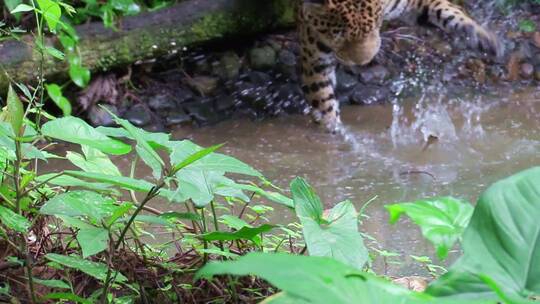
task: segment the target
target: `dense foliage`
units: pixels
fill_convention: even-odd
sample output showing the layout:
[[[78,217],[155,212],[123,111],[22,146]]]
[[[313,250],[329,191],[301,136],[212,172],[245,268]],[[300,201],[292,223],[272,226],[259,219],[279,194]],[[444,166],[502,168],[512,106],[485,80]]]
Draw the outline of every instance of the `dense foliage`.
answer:
[[[319,197],[303,178],[295,178],[290,185],[291,198],[252,167],[232,157],[218,153],[219,145],[205,149],[188,140],[173,140],[168,134],[147,132],[114,115],[118,128],[94,127],[71,115],[71,105],[62,95],[62,86],[44,83],[41,78],[35,86],[12,82],[0,119],[0,301],[103,303],[168,302],[363,303],[530,303],[540,292],[540,168],[532,168],[494,184],[483,194],[476,205],[449,197],[387,205],[392,223],[404,214],[418,225],[442,260],[458,242],[463,250],[462,257],[422,293],[409,291],[374,273],[370,266],[371,258],[358,227],[360,216],[351,202],[344,201],[325,211]],[[6,1],[12,14],[27,13],[36,19],[35,41],[43,41],[45,27],[59,35],[64,51],[38,43],[38,53],[69,61],[72,81],[81,87],[88,83],[90,75],[78,58],[76,44],[77,38],[71,24],[98,17],[113,27],[114,16],[139,12],[143,4],[148,10],[169,3],[161,1],[140,2],[112,0],[106,1],[76,1],[73,6],[55,0]],[[278,224],[267,220],[276,205],[289,211],[297,217],[298,223]],[[57,118],[44,111],[45,93],[62,111],[63,117]],[[70,143],[64,156],[55,154],[54,145]],[[117,164],[121,161],[130,161],[130,172],[122,172]],[[10,25],[5,32],[16,38],[20,31]],[[153,208],[154,201],[166,206],[164,211]]]

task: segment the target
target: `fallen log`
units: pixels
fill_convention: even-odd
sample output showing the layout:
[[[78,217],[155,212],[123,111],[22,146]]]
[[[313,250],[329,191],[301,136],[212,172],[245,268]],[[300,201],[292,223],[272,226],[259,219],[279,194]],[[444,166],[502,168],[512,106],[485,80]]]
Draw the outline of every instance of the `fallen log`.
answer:
[[[293,0],[267,0],[263,1],[245,0],[186,0],[170,8],[124,18],[119,22],[117,30],[105,28],[101,22],[95,22],[75,27],[80,38],[79,48],[83,64],[93,71],[105,71],[115,67],[131,64],[140,60],[145,60],[180,51],[184,48],[213,40],[236,36],[250,35],[280,27],[292,26],[294,19]],[[34,50],[35,45],[32,37],[28,35],[20,41],[7,41],[0,44],[0,93],[4,93],[9,82],[3,70],[15,81],[27,83],[37,81],[40,55]],[[67,77],[68,63],[48,57],[44,63],[44,74],[47,79],[59,79]],[[46,44],[59,47],[59,43],[55,37],[49,37]]]

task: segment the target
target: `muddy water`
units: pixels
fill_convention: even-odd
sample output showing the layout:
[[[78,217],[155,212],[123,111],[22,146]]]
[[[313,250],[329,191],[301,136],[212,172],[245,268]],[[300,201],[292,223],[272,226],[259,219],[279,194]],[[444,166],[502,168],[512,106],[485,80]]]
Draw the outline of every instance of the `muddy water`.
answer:
[[[295,116],[281,117],[264,121],[238,120],[224,122],[214,126],[196,129],[182,127],[173,131],[174,139],[189,138],[204,146],[226,142],[223,151],[252,165],[281,187],[286,188],[291,179],[302,175],[315,187],[328,207],[348,198],[360,209],[366,202],[373,199],[365,213],[370,217],[364,221],[362,229],[377,240],[381,248],[403,254],[402,263],[380,270],[402,275],[419,272],[418,265],[414,265],[408,255],[425,255],[433,252],[429,245],[422,239],[418,229],[406,221],[396,226],[389,225],[383,206],[390,203],[408,201],[425,197],[449,195],[475,201],[480,193],[493,182],[526,168],[540,164],[540,90],[531,89],[504,97],[470,94],[450,99],[432,93],[400,103],[374,106],[351,106],[343,109],[343,120],[347,130],[345,136],[325,134],[311,124],[308,117]],[[290,211],[278,208],[272,218],[275,222],[286,223],[296,220]]]

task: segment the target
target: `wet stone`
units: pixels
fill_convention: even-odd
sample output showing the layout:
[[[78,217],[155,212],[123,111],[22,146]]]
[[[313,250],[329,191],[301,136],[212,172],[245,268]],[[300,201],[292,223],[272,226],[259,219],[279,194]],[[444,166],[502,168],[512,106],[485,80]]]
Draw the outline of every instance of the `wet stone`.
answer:
[[[270,69],[274,67],[276,63],[276,51],[270,46],[263,46],[265,47],[254,48],[249,51],[249,55],[250,63],[252,68],[258,70],[265,70]]]
[[[342,93],[348,91],[354,87],[358,82],[357,78],[355,76],[348,73],[344,70],[340,68],[338,68],[336,72],[336,91]]]
[[[170,110],[176,107],[176,104],[172,97],[168,94],[159,94],[149,97],[149,98],[147,103],[150,108],[155,111],[160,112],[164,111],[165,112]]]
[[[262,86],[271,84],[272,80],[272,76],[266,73],[258,71],[252,71],[247,74],[247,77],[251,83]]]
[[[166,125],[169,126],[181,124],[189,122],[192,120],[190,116],[182,109],[176,109],[168,115],[165,120]]]
[[[298,79],[297,70],[297,57],[292,51],[286,50],[281,50],[278,57],[279,59],[278,65],[277,67],[279,72],[283,73],[285,76],[291,79],[296,81]]]
[[[194,90],[198,92],[203,96],[210,95],[215,91],[218,86],[218,79],[214,77],[206,76],[197,76],[187,80],[188,83],[190,87]]]
[[[126,119],[134,125],[140,127],[147,126],[145,125],[149,124],[152,119],[152,118],[151,114],[149,110],[145,105],[141,104],[137,104],[133,106],[124,114],[124,118]]]
[[[369,67],[361,71],[360,74],[361,80],[365,83],[380,83],[384,82],[385,79],[389,77],[389,70],[385,67],[381,65],[374,65],[376,66]]]
[[[231,96],[217,96],[215,102],[216,110],[221,112],[235,108],[239,101],[237,101],[235,97]]]
[[[534,70],[535,70],[533,65],[529,63],[522,63],[520,67],[520,73],[523,79],[531,79],[534,75]]]
[[[218,63],[214,68],[214,73],[219,77],[224,80],[233,80],[237,78],[240,72],[242,64],[240,57],[234,52],[225,52],[221,57]]]
[[[185,102],[192,101],[194,97],[195,99],[195,93],[194,95],[193,91],[188,88],[184,87],[177,87],[172,93],[174,97],[174,99],[177,104],[181,104]]]
[[[98,105],[93,105],[88,112],[88,119],[92,125],[97,126],[113,126],[116,124],[112,116],[106,111]],[[112,105],[105,105],[103,106],[116,115],[118,115],[118,110],[116,106]]]
[[[354,89],[352,94],[350,98],[350,102],[354,104],[360,104],[360,105],[364,104],[368,105],[371,104],[384,102],[388,101],[389,95],[390,97],[390,92],[388,88],[384,86],[369,85],[365,85],[359,84]]]
[[[209,100],[199,100],[197,101],[191,102],[184,105],[184,108],[189,115],[200,125],[204,125],[213,124],[218,122],[222,120],[225,116],[220,115],[215,110],[211,101]]]

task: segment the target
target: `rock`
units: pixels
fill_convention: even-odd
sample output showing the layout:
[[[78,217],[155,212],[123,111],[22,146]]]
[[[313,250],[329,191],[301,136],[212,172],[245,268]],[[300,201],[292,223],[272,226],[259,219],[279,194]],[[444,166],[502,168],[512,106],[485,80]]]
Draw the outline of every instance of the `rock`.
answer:
[[[266,86],[257,85],[249,82],[243,82],[238,84],[237,89],[237,96],[241,102],[258,111],[264,110],[267,106],[271,99],[270,93],[266,90]]]
[[[296,81],[298,80],[297,67],[297,58],[295,54],[291,51],[284,49],[279,52],[278,59],[278,63],[277,68],[279,72],[283,73],[286,77]]]
[[[183,107],[186,111],[198,124],[203,125],[213,124],[218,122],[222,120],[224,116],[220,116],[214,108],[211,101],[202,99],[185,104]]]
[[[350,102],[354,104],[372,104],[376,103],[385,102],[388,100],[390,93],[389,89],[385,86],[367,85],[362,84],[358,84],[354,89],[350,97]]]
[[[258,71],[250,71],[247,75],[247,77],[251,83],[261,86],[267,86],[271,84],[272,82],[272,76],[266,73]]]
[[[137,104],[133,106],[124,114],[124,118],[126,119],[134,125],[140,127],[142,127],[150,123],[151,119],[152,119],[151,114],[147,107],[145,105],[141,104]]]
[[[240,57],[234,52],[230,51],[223,54],[220,59],[218,63],[214,68],[214,74],[224,80],[233,80],[237,78],[240,72],[242,64]]]
[[[169,126],[181,124],[189,122],[192,120],[190,116],[186,113],[186,111],[180,108],[175,110],[168,115],[165,120],[166,125]]]
[[[249,55],[250,63],[252,68],[258,70],[266,70],[270,69],[274,67],[276,63],[276,51],[270,46],[263,46],[265,47],[254,48],[249,51]]]
[[[535,65],[540,65],[540,52],[538,53],[534,56],[533,55],[532,63]]]
[[[539,64],[535,67],[535,71],[534,76],[537,81],[540,81],[540,64]]]
[[[226,110],[233,109],[239,102],[237,99],[232,96],[228,95],[230,96],[220,96],[216,97],[215,102],[216,110],[221,112]]]
[[[88,112],[88,119],[93,126],[113,126],[116,124],[112,116],[108,112],[98,105],[93,105]],[[102,105],[116,115],[118,115],[118,111],[116,106],[112,105]]]
[[[538,48],[540,48],[540,32],[538,31],[533,34],[532,42],[533,40],[533,45],[534,45]]]
[[[148,98],[147,105],[153,110],[157,112],[165,112],[170,110],[176,107],[176,104],[173,98],[168,94],[158,94]]]
[[[194,76],[196,77],[186,78],[186,81],[190,87],[194,90],[198,92],[203,96],[207,96],[212,94],[216,89],[218,85],[218,79],[214,77],[206,76]]]
[[[175,87],[175,89],[170,93],[172,94],[177,105],[179,105],[186,102],[191,101],[195,98],[195,93],[194,95],[193,91],[188,88],[179,86],[181,87]]]
[[[533,65],[529,63],[522,63],[520,67],[520,74],[522,78],[526,79],[530,79],[533,77],[534,73],[535,70]]]
[[[510,81],[514,81],[518,80],[520,72],[519,65],[520,67],[520,57],[519,52],[513,52],[511,55],[509,60],[506,66],[507,68],[508,76],[507,74],[507,79]]]
[[[358,80],[355,76],[348,73],[343,69],[342,68],[338,68],[336,72],[336,90],[338,93],[342,93],[348,91],[354,87],[358,82]]]
[[[362,81],[367,84],[372,83],[383,83],[385,79],[389,76],[389,70],[385,67],[381,65],[376,65],[365,69],[360,72],[360,76]]]

